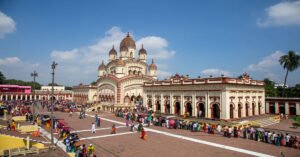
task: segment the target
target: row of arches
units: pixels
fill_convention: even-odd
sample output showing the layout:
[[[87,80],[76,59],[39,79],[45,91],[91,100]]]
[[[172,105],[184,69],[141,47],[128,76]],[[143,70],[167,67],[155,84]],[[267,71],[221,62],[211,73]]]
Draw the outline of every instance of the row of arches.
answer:
[[[153,108],[155,111],[159,111],[164,113],[181,115],[181,113],[185,113],[189,116],[206,117],[209,115],[205,112],[210,112],[210,118],[220,119],[221,115],[221,113],[220,104],[216,102],[217,103],[211,103],[209,109],[206,109],[206,105],[202,102],[198,102],[194,110],[192,103],[193,102],[186,102],[184,106],[184,108],[181,104],[180,101],[175,101],[173,105],[173,109],[172,113],[171,112],[171,106],[169,101],[164,102],[164,111],[162,111],[162,106],[160,101],[156,101],[153,107],[152,104],[151,98],[148,102],[148,108],[150,108],[155,107]],[[231,103],[229,107],[229,112],[227,109],[227,114],[229,114],[229,118],[231,119],[245,117],[256,115],[260,115],[262,112],[262,106],[260,101],[256,107],[256,103],[252,103],[250,107],[250,103],[246,103],[245,105],[239,103],[236,108],[234,104]],[[196,112],[196,116],[195,114],[193,115],[194,112]],[[236,114],[235,116],[235,112],[237,112]]]

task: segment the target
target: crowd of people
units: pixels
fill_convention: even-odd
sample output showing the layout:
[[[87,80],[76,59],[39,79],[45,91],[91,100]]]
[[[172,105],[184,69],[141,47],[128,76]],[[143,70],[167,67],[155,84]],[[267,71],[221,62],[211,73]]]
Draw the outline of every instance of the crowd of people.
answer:
[[[258,141],[258,142],[262,142],[278,146],[283,146],[295,148],[300,150],[300,137],[296,135],[293,135],[279,131],[273,131],[270,129],[266,130],[266,129],[256,127],[249,125],[231,126],[227,126],[219,124],[215,124],[207,123],[199,121],[190,121],[186,119],[166,118],[162,116],[156,116],[152,113],[145,114],[134,112],[129,112],[122,110],[116,110],[116,116],[125,118],[126,126],[130,120],[139,122],[140,126],[144,125],[150,127],[150,124],[157,126],[165,127],[171,129],[182,129],[189,130],[193,132],[204,132],[210,134],[216,134],[221,135],[228,138],[240,138]]]

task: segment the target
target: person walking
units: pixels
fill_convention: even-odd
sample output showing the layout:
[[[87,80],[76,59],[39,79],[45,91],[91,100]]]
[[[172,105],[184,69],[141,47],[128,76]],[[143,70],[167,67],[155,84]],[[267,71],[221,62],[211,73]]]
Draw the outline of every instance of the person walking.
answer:
[[[95,126],[95,123],[92,123],[92,130],[91,128],[93,134],[94,133],[96,132]]]
[[[131,123],[130,131],[134,132],[135,123],[134,125],[134,123]]]
[[[116,127],[114,123],[112,126],[112,130],[111,134],[116,134]]]
[[[101,118],[99,117],[98,116],[98,121],[97,126],[100,127],[101,122]]]
[[[146,140],[146,132],[143,126],[141,133],[141,139]]]

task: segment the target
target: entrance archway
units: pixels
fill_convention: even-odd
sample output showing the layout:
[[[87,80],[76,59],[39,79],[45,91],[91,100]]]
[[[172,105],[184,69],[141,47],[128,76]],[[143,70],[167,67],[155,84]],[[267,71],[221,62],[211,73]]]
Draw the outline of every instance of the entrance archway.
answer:
[[[187,112],[189,116],[192,116],[192,112],[193,112],[192,106],[190,102],[186,103],[186,114]]]
[[[279,113],[282,114],[280,113],[285,114],[286,113],[285,110],[285,104],[284,103],[280,103],[279,106]]]
[[[165,113],[170,114],[170,102],[168,102],[170,101],[166,102],[165,109]]]
[[[150,99],[148,102],[148,107],[149,109],[152,108],[152,101]]]
[[[241,104],[238,104],[238,118],[241,118],[241,114],[242,106]]]
[[[247,118],[249,115],[249,111],[248,113],[249,107],[248,103],[247,102],[245,106],[245,111],[246,113],[245,114]]]
[[[296,115],[296,105],[294,104],[290,104],[289,107],[289,114],[292,115]]]
[[[274,114],[275,114],[275,105],[274,104],[270,104],[269,107],[269,113]]]
[[[160,101],[157,101],[156,104],[156,111],[161,111],[161,106]]]
[[[199,103],[198,106],[198,111],[197,112],[198,116],[203,117],[205,116],[205,105],[203,103]],[[199,111],[201,111],[201,115],[199,115]]]
[[[261,112],[261,103],[258,103],[258,113],[260,116]]]
[[[230,104],[230,119],[233,119],[234,117],[234,108],[233,104]]]
[[[252,114],[254,117],[255,113],[255,105],[256,104],[252,103]]]
[[[212,116],[211,117],[216,119],[220,119],[220,109],[218,104],[213,104],[211,110],[211,114]]]
[[[176,114],[180,115],[181,111],[179,110],[181,110],[180,106],[180,102],[176,102],[175,105],[175,114]]]

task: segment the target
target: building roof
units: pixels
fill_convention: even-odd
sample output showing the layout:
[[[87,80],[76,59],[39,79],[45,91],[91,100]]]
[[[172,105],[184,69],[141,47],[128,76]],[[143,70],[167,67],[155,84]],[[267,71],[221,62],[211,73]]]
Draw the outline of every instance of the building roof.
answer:
[[[140,50],[139,51],[139,55],[143,54],[147,55],[147,52],[144,48],[142,43],[142,46]]]
[[[132,39],[129,33],[130,32],[128,32],[126,37],[121,41],[120,46],[120,52],[123,51],[128,51],[128,48],[131,48],[136,49],[135,41]]]
[[[109,55],[117,55],[117,52],[114,48],[114,44],[112,48],[109,52]]]
[[[106,67],[103,60],[102,59],[102,63],[103,64],[99,65],[98,70],[106,70]]]
[[[157,70],[157,68],[156,64],[155,64],[153,59],[152,58],[152,62],[149,66],[149,70]]]
[[[125,66],[125,63],[121,58],[117,60],[116,65],[119,66]]]

